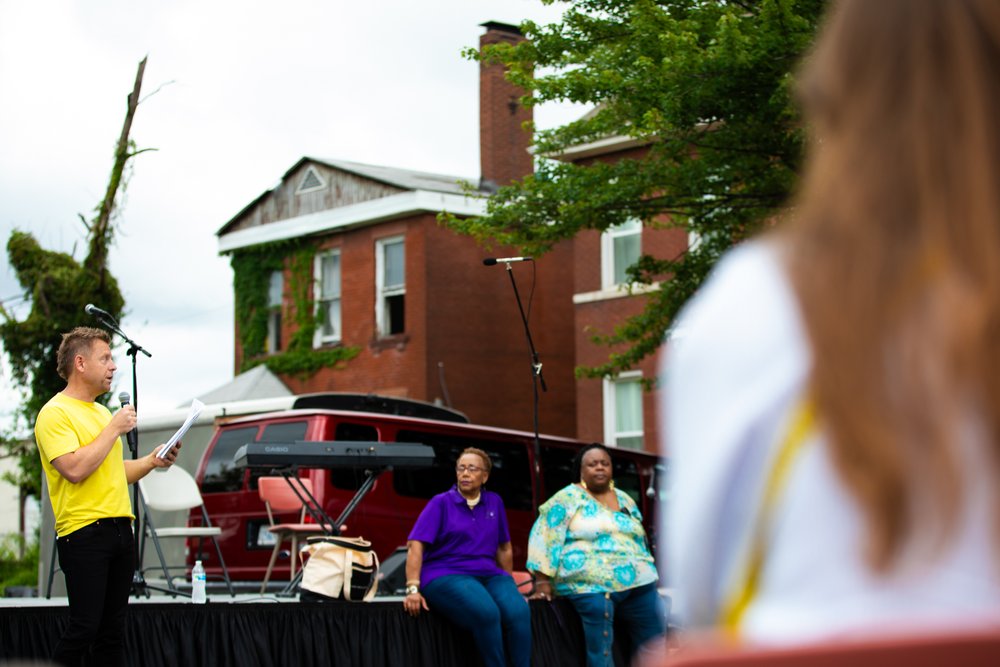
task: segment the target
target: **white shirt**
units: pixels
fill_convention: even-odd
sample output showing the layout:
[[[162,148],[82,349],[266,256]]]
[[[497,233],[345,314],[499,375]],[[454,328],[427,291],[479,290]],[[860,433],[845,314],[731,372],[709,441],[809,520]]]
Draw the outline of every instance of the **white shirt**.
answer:
[[[683,624],[691,628],[715,626],[723,603],[738,587],[771,458],[786,433],[792,410],[804,395],[810,364],[810,351],[796,302],[774,243],[753,242],[731,251],[681,315],[664,364],[665,451],[671,458],[671,480],[665,526],[668,577],[675,592],[674,608]],[[786,643],[896,628],[1000,625],[1000,554],[993,549],[994,501],[990,466],[982,461],[986,443],[971,441],[963,468],[963,505],[946,548],[931,559],[921,547],[908,544],[900,567],[883,576],[872,571],[864,560],[865,528],[862,514],[833,469],[822,432],[813,434],[796,459],[774,510],[760,587],[743,620],[740,635],[751,641]]]

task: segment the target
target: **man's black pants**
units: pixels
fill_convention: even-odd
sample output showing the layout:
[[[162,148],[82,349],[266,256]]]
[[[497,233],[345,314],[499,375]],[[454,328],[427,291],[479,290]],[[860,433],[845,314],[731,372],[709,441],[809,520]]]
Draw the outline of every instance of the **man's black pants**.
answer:
[[[58,663],[75,667],[88,664],[113,666],[124,665],[124,625],[134,568],[134,541],[130,518],[125,517],[99,519],[57,540],[57,546],[60,565],[65,576],[70,610],[70,621],[51,658]]]

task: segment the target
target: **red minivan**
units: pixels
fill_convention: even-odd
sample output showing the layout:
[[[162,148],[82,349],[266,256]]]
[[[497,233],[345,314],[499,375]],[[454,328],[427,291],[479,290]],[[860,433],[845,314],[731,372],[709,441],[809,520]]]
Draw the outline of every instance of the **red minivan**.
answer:
[[[235,581],[262,581],[273,546],[266,510],[258,496],[256,480],[271,471],[234,466],[234,454],[242,445],[253,442],[289,443],[299,441],[367,441],[421,443],[433,448],[435,458],[431,467],[386,470],[349,516],[345,534],[369,539],[383,561],[406,543],[408,532],[429,498],[450,488],[455,482],[454,464],[463,448],[476,446],[490,454],[494,465],[486,487],[500,495],[505,503],[512,536],[515,569],[524,569],[528,536],[540,503],[570,482],[570,463],[584,441],[544,435],[539,438],[540,474],[536,477],[533,433],[468,424],[463,414],[437,406],[403,399],[335,394],[300,397],[294,409],[242,418],[220,425],[205,451],[196,474],[210,518],[222,531],[220,544],[230,576]],[[657,456],[644,452],[616,448],[613,452],[615,486],[630,494],[640,506],[651,545],[655,548]],[[318,501],[330,517],[337,518],[366,479],[365,470],[337,468],[333,469],[300,469],[298,475],[311,477]],[[272,581],[288,581],[289,560],[285,552],[272,573]],[[201,555],[208,574],[221,574],[211,548]],[[200,510],[190,515],[190,525],[200,524]],[[297,515],[275,517],[283,521],[297,521]],[[193,562],[193,550],[189,550],[189,563]]]

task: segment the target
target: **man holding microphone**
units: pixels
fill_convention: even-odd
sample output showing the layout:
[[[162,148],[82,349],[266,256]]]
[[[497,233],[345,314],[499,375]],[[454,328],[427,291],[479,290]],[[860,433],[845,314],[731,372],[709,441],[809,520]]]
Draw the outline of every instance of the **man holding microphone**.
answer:
[[[78,327],[64,335],[57,353],[57,371],[68,384],[40,410],[35,426],[35,435],[55,517],[59,560],[65,576],[71,619],[54,651],[53,660],[64,665],[124,665],[124,622],[134,569],[135,551],[131,521],[134,517],[127,487],[156,468],[171,466],[176,458],[176,449],[162,459],[155,456],[161,447],[137,460],[124,459],[121,437],[136,427],[135,407],[126,404],[114,415],[95,399],[109,391],[116,368],[111,351],[109,334],[101,329]]]

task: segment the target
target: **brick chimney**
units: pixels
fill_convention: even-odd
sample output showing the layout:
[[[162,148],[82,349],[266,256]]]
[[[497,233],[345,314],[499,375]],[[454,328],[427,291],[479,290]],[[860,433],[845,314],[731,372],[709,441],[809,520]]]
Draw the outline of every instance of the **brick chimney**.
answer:
[[[499,186],[508,184],[533,172],[533,157],[528,151],[532,136],[522,127],[525,122],[532,120],[532,110],[519,105],[518,101],[525,91],[504,80],[504,66],[498,63],[480,64],[480,133],[481,179],[483,186]],[[506,42],[514,44],[525,40],[517,26],[494,22],[480,24],[487,29],[480,39],[480,49],[487,44]]]

